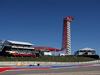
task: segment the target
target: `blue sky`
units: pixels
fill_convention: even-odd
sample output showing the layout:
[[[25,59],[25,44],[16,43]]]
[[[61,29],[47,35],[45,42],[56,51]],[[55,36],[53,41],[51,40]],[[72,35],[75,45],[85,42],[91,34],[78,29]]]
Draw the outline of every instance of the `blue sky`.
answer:
[[[100,54],[100,0],[0,0],[0,39],[9,40],[28,42],[32,43],[36,46],[43,46],[56,48],[60,49],[61,48],[62,40],[63,19],[64,18],[68,16],[74,17],[75,18],[71,24],[71,40],[72,54],[77,50],[87,47],[89,47],[95,49],[96,49],[97,53]]]

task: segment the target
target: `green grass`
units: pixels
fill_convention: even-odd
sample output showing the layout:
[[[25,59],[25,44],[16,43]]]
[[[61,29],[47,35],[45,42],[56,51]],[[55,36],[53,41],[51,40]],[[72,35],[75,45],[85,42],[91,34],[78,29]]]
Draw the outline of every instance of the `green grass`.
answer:
[[[79,62],[90,61],[97,60],[92,58],[86,57],[79,57],[69,56],[71,57],[68,56],[64,57],[66,56],[61,57],[63,56],[59,57],[61,56],[47,56],[33,57],[4,57],[0,56],[0,61],[37,61],[50,62]]]

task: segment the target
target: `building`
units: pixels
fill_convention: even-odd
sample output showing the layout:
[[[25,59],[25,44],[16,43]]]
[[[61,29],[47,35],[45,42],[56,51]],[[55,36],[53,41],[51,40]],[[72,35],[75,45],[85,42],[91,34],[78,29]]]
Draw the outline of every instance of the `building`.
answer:
[[[81,49],[75,52],[75,55],[96,55],[96,50],[94,49],[88,48],[85,48]]]
[[[22,42],[14,41],[7,40],[3,42],[0,46],[0,55],[5,56],[27,56],[36,57],[34,45],[30,43],[26,42]]]
[[[96,55],[96,50],[94,49],[88,48],[84,48],[82,49],[81,49],[75,52],[75,56],[79,56],[80,58],[80,56],[85,57],[89,57],[97,59],[99,59],[99,55],[97,53]]]

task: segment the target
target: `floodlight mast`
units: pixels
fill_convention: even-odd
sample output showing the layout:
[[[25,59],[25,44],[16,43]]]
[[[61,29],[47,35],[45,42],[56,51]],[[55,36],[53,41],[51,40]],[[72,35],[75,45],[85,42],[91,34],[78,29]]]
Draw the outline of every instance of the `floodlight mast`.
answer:
[[[66,17],[65,19],[64,17],[63,24],[63,32],[62,45],[62,50],[66,49],[64,50],[66,50],[66,54],[71,54],[71,44],[70,31],[70,22],[73,22],[71,21],[75,19],[71,17]]]

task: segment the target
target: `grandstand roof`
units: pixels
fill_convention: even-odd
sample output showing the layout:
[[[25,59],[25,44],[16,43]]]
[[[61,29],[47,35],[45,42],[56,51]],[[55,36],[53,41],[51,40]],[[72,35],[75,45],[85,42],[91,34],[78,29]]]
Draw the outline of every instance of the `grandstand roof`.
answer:
[[[55,49],[57,48],[45,47],[35,47],[35,50],[42,50],[40,51],[44,50],[55,51],[63,51],[65,50]]]
[[[6,41],[13,44],[17,44],[28,45],[33,45],[33,44],[26,42],[25,42],[13,41],[8,40]]]
[[[86,48],[80,49],[82,52],[82,50],[86,51],[91,50],[92,51],[96,49]]]

